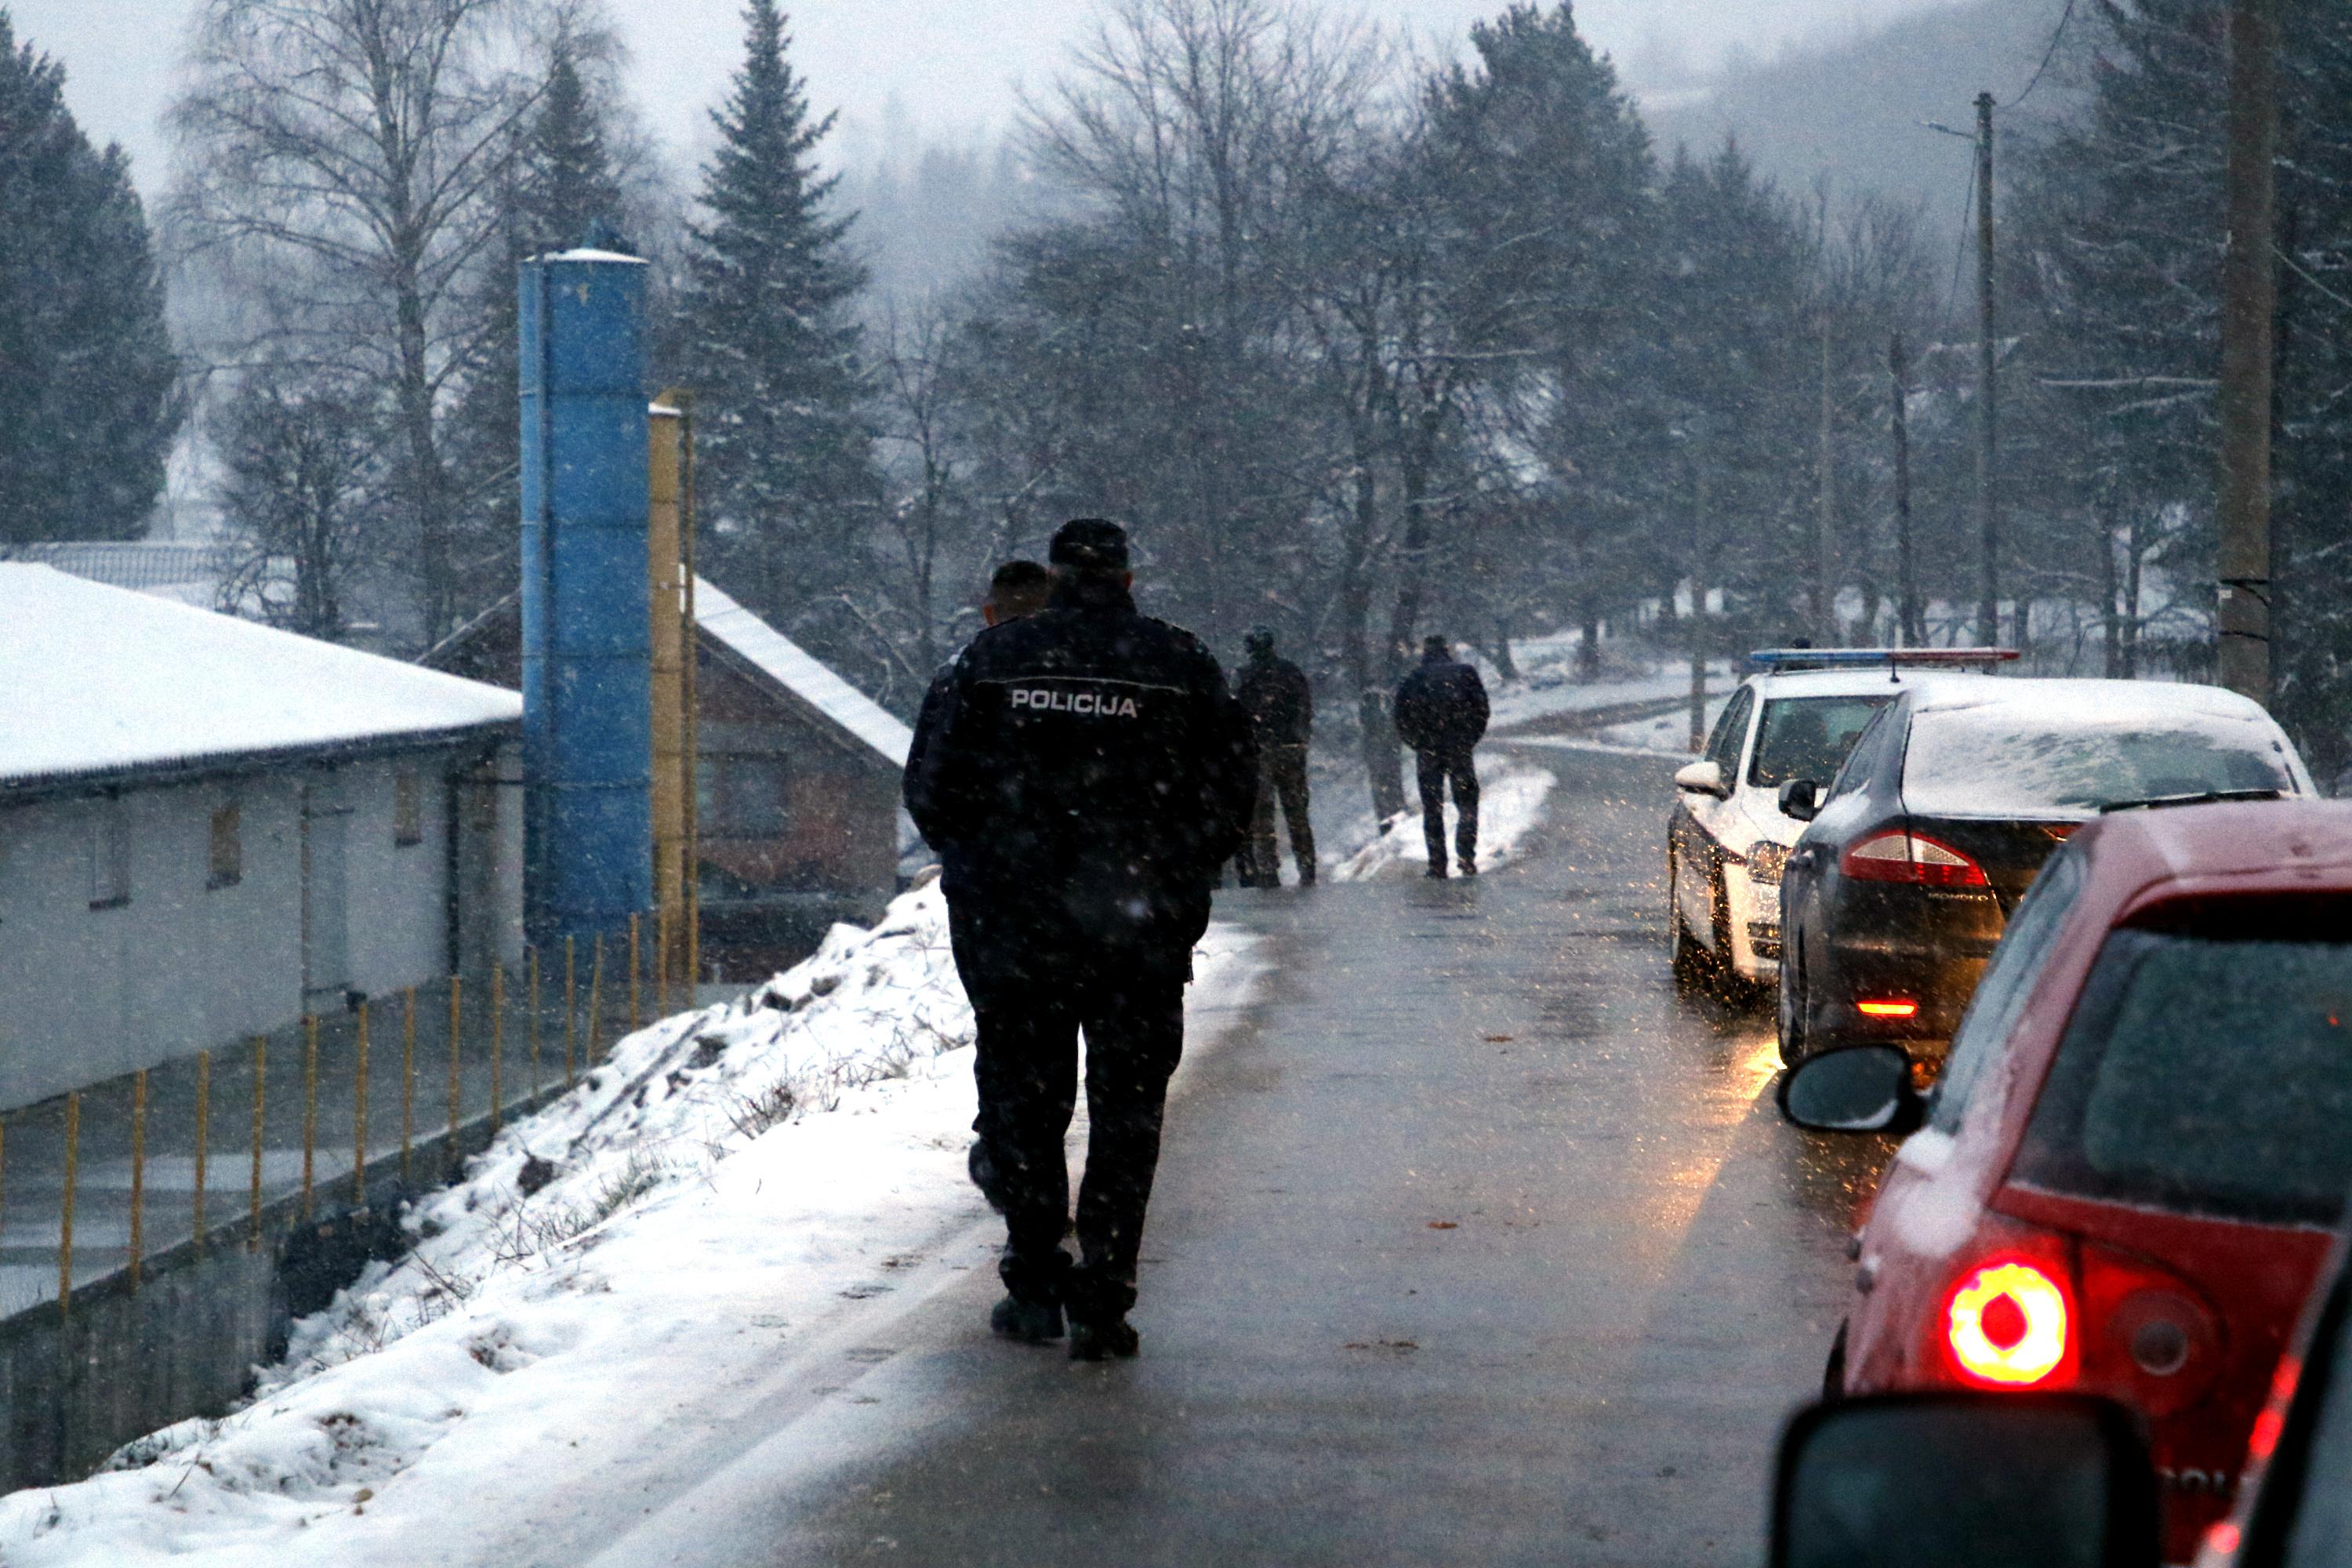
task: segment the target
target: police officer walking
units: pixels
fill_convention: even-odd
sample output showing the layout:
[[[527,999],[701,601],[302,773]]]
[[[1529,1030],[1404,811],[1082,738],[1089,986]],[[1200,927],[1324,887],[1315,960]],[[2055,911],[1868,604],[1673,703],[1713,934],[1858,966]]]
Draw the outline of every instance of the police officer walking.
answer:
[[[1414,751],[1430,878],[1448,876],[1443,809],[1449,780],[1459,816],[1455,845],[1461,874],[1476,876],[1479,787],[1471,753],[1485,733],[1490,715],[1486,691],[1475,668],[1455,658],[1445,637],[1433,636],[1425,638],[1422,664],[1401,683],[1394,699],[1395,726],[1400,738]]]
[[[1009,1295],[991,1312],[993,1330],[1013,1339],[1041,1343],[1067,1332],[1074,1359],[1136,1354],[1139,1340],[1125,1317],[1135,1302],[1140,1236],[1158,1158],[1167,1084],[1182,1050],[1182,995],[1193,946],[1206,928],[1215,868],[1241,845],[1257,769],[1248,724],[1214,659],[1191,634],[1136,612],[1124,530],[1104,520],[1076,520],[1055,533],[1049,557],[1056,584],[1046,610],[982,631],[960,656],[937,701],[928,704],[903,793],[911,816],[942,860],[954,955],[978,1020],[975,1176],[1008,1225],[1000,1273]],[[1076,1218],[1077,1261],[1061,1247],[1071,1221],[1064,1141],[1075,1109],[1080,1031],[1084,1030],[1090,1136]]]
[[[1277,799],[1286,821],[1300,887],[1313,886],[1317,879],[1316,852],[1310,818],[1307,761],[1315,710],[1310,682],[1297,665],[1277,656],[1273,631],[1261,626],[1244,637],[1245,660],[1235,680],[1235,696],[1250,718],[1257,747],[1260,768],[1250,842],[1245,857],[1249,883],[1268,889],[1281,886],[1279,850],[1276,846],[1275,815]]]

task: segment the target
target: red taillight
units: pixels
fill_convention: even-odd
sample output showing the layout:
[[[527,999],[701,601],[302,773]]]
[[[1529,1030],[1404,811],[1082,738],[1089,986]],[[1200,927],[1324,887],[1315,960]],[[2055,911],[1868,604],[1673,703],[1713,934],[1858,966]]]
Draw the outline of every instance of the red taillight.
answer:
[[[2014,1259],[1985,1264],[1964,1277],[1948,1299],[1945,1314],[1946,1338],[1957,1367],[1967,1379],[1990,1386],[2023,1389],[2044,1382],[2065,1363],[2071,1331],[2070,1308],[2064,1292],[2056,1280],[2035,1265]]]
[[[1947,888],[1987,888],[1990,883],[1981,867],[1962,851],[1928,837],[1898,829],[1877,833],[1846,848],[1839,863],[1843,875],[1858,879]]]

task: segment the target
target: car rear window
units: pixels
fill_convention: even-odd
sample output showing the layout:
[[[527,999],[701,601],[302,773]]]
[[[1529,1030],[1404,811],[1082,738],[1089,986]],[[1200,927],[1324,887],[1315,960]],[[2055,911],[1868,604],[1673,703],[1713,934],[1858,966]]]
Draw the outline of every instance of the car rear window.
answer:
[[[1852,748],[1880,709],[1892,700],[1893,692],[1884,696],[1833,696],[1777,699],[1766,701],[1748,777],[1749,784],[1772,789],[1788,779],[1803,778],[1825,784],[1835,776]]]
[[[2257,908],[2214,906],[2205,914],[2159,929],[2122,929],[2110,935],[2086,984],[2018,1156],[2015,1176],[2030,1184],[2077,1195],[2267,1222],[2333,1224],[2352,1175],[2352,929],[2342,911],[2305,906],[2300,915],[2267,903]]]
[[[1914,715],[1904,767],[1903,797],[1910,810],[1927,816],[2010,817],[2093,811],[2112,803],[2222,792],[2273,789],[2292,794],[2294,785],[2284,748],[2273,734],[2252,723],[2223,719],[2100,717],[2091,713],[2045,714],[2028,706],[1990,703],[1976,707],[1927,710]]]

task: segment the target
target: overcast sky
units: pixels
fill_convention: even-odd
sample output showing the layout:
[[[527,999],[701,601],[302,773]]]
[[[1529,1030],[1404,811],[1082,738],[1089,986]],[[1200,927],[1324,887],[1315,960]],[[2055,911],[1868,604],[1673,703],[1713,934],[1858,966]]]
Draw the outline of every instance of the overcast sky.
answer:
[[[1102,0],[803,0],[791,6],[795,58],[820,108],[840,108],[846,121],[874,127],[894,96],[926,133],[943,137],[999,128],[1010,115],[1016,82],[1048,85],[1067,43],[1086,30]],[[119,140],[131,152],[142,189],[153,195],[166,177],[157,118],[174,88],[179,45],[196,0],[0,0],[14,18],[17,37],[58,57],[68,69],[68,102],[93,141]],[[1805,37],[1866,25],[1938,4],[1940,0],[1581,0],[1577,14],[1586,33],[1638,77],[1649,61],[1677,58],[1705,68],[1734,46],[1765,54]],[[634,53],[633,82],[651,122],[676,153],[697,157],[704,150],[704,110],[719,94],[740,50],[740,0],[612,0]],[[1438,40],[1460,40],[1471,22],[1501,10],[1505,0],[1332,0],[1333,10],[1354,10]]]

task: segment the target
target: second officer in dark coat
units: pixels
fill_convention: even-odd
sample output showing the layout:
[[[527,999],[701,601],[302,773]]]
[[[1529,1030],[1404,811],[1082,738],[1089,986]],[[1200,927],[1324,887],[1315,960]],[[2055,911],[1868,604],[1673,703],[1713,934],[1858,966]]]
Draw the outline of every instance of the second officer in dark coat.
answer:
[[[1250,882],[1266,888],[1280,886],[1280,861],[1274,813],[1278,803],[1286,820],[1300,886],[1312,886],[1317,880],[1316,849],[1309,811],[1308,751],[1312,736],[1314,704],[1311,683],[1297,665],[1278,656],[1272,630],[1257,626],[1244,637],[1245,660],[1235,679],[1235,697],[1250,717],[1259,753],[1260,775],[1249,843],[1244,858]]]
[[[938,701],[928,704],[904,793],[911,816],[941,860],[955,958],[977,1016],[978,1169],[1009,1227],[1000,1273],[1010,1293],[991,1316],[997,1332],[1033,1342],[1058,1336],[1067,1310],[1073,1356],[1133,1354],[1138,1251],[1158,1156],[1166,1087],[1182,1049],[1182,999],[1193,946],[1206,929],[1215,868],[1239,847],[1255,790],[1255,757],[1248,725],[1214,660],[1192,635],[1135,610],[1124,531],[1109,521],[1081,520],[1064,526],[1051,545],[1056,588],[1045,611],[980,633],[957,660]],[[1080,1031],[1086,1036],[1089,1144],[1076,1219],[1080,1255],[1075,1265],[1060,1245],[1071,1221],[1064,1141],[1075,1109]]]

